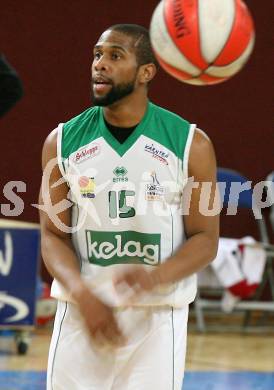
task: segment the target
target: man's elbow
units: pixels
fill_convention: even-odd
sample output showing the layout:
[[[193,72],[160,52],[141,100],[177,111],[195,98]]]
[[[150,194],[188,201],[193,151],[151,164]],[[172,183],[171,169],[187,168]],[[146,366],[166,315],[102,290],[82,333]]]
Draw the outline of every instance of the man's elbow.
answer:
[[[213,237],[207,237],[207,246],[206,244],[207,250],[207,254],[209,264],[211,262],[216,258],[218,249],[219,241],[219,236],[215,236]]]

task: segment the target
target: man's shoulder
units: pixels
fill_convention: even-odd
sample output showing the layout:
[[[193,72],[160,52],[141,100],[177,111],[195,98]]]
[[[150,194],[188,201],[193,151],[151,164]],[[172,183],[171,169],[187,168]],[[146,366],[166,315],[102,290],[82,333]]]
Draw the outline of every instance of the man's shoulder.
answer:
[[[186,124],[184,125],[189,126],[190,122],[186,120],[186,119],[172,111],[160,106],[153,103],[151,103],[154,109],[157,116],[161,118],[161,120],[168,122],[173,122],[177,124],[180,123]]]
[[[62,156],[66,158],[72,153],[76,151],[77,149],[99,137],[99,125],[98,127],[99,119],[99,106],[89,108],[78,115],[70,119],[70,120],[63,124],[60,138],[62,145]]]
[[[151,122],[149,127],[146,131],[146,135],[152,140],[157,142],[165,147],[176,156],[181,159],[183,158],[185,148],[191,132],[192,125],[186,120],[173,112],[152,103],[151,104],[153,114]]]
[[[69,121],[65,122],[63,127],[68,130],[71,128],[77,127],[88,123],[98,114],[99,109],[100,108],[96,106],[94,107],[90,107],[84,111],[68,120]]]

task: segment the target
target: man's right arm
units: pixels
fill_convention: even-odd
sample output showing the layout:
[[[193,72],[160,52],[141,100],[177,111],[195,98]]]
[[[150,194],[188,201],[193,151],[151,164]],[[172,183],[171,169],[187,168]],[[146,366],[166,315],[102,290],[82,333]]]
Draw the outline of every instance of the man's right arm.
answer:
[[[72,299],[78,306],[80,311],[84,318],[91,335],[96,338],[96,334],[99,330],[102,336],[110,342],[115,343],[120,342],[121,334],[115,321],[113,316],[112,309],[99,300],[90,290],[85,284],[81,276],[78,259],[73,247],[70,234],[62,230],[61,224],[69,227],[71,222],[71,209],[67,208],[56,215],[61,223],[58,227],[50,217],[54,207],[67,198],[69,189],[65,181],[61,180],[61,184],[55,185],[63,177],[57,163],[57,128],[47,138],[44,145],[42,155],[43,176],[39,199],[39,204],[43,206],[44,210],[40,212],[41,234],[41,245],[42,257],[49,272],[65,289]],[[47,168],[52,161],[56,161],[49,173]]]
[[[69,188],[65,182],[57,186],[53,186],[62,178],[57,162],[56,153],[57,131],[55,129],[47,138],[44,145],[42,155],[42,166],[44,171],[39,199],[39,204],[44,206],[45,210],[40,212],[41,234],[41,247],[43,259],[50,274],[59,281],[69,294],[73,300],[77,300],[77,293],[81,295],[81,290],[86,290],[86,287],[82,281],[77,258],[72,246],[70,234],[62,231],[61,226],[57,227],[50,217],[52,208],[64,199],[67,199]],[[56,215],[64,225],[69,226],[70,216],[70,209],[68,208]],[[54,158],[56,162],[51,172],[47,173],[46,167]],[[49,199],[46,195],[49,194]]]

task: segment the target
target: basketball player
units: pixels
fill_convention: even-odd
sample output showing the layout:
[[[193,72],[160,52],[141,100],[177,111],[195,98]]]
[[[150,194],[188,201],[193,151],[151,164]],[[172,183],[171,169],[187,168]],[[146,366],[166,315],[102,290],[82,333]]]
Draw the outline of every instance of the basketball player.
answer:
[[[208,217],[199,212],[200,185],[192,190],[189,212],[182,215],[182,202],[184,198],[186,179],[193,176],[196,182],[213,182],[210,205],[215,191],[216,164],[212,144],[204,134],[182,118],[150,102],[147,96],[149,84],[155,76],[157,65],[150,46],[148,30],[136,25],[114,25],[104,32],[95,45],[92,67],[92,89],[94,106],[54,130],[45,141],[42,160],[45,173],[51,160],[57,157],[58,163],[49,177],[44,173],[41,194],[46,212],[41,212],[42,254],[47,267],[53,277],[52,294],[59,301],[49,354],[47,390],[181,390],[185,360],[188,306],[194,299],[196,291],[196,272],[206,266],[216,255],[218,236],[218,216]],[[52,217],[58,205],[59,211],[56,220]],[[74,229],[71,235],[63,226]],[[50,199],[46,195],[48,179]],[[71,209],[64,206],[70,199]]]

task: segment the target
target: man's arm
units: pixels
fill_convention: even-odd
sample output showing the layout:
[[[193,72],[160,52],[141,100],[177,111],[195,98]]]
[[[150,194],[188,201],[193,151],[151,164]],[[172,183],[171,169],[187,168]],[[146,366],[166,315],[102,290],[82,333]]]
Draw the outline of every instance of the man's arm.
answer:
[[[22,83],[19,77],[15,71],[5,59],[3,55],[0,54],[0,117],[9,111],[23,95],[23,90]]]
[[[39,199],[39,203],[43,205],[46,209],[40,212],[41,232],[41,245],[42,255],[47,268],[51,275],[57,279],[65,288],[70,293],[73,299],[78,289],[84,288],[80,275],[79,267],[76,255],[72,247],[70,234],[66,233],[52,221],[49,216],[51,212],[50,208],[56,205],[64,199],[67,199],[67,195],[69,190],[65,182],[55,187],[54,184],[58,182],[62,177],[56,160],[53,170],[49,174],[49,176],[45,174],[47,165],[52,159],[56,159],[56,149],[57,133],[55,129],[47,138],[44,145],[42,155],[42,166],[44,171]],[[60,220],[64,225],[69,226],[70,218],[70,209],[68,208],[57,215]],[[49,192],[50,199],[47,199],[47,189]]]
[[[203,181],[212,183],[209,198],[209,211],[212,207],[215,195],[218,196],[218,192],[216,184],[216,161],[213,147],[209,139],[202,133],[198,129],[195,133],[190,152],[189,163],[189,176],[194,178],[194,182],[199,182],[199,187],[192,190],[189,214],[184,216],[184,226],[187,239],[174,255],[151,272],[148,272],[143,269],[137,267],[133,270],[128,272],[117,279],[116,283],[119,284],[123,282],[134,288],[136,292],[144,290],[149,291],[158,286],[178,281],[202,269],[214,259],[217,253],[219,233],[219,213],[214,216],[207,216],[202,214],[200,209],[204,202],[206,203],[204,199],[200,199]]]
[[[216,160],[214,150],[210,140],[198,131],[196,131],[190,152],[189,163],[189,177],[194,177],[194,182],[199,183],[199,187],[192,189],[189,213],[184,216],[184,227],[187,240],[173,257],[159,269],[157,273],[161,283],[167,283],[179,280],[199,271],[209,264],[216,256],[218,246],[219,232],[219,213],[214,216],[204,215],[203,210],[200,208],[209,200],[208,210],[212,208],[215,195],[219,199],[216,181]],[[207,199],[203,199],[201,195],[201,191],[203,183],[212,183]]]
[[[50,217],[54,211],[54,207],[63,200],[67,199],[69,189],[66,182],[57,185],[53,185],[63,178],[58,166],[56,156],[57,132],[55,129],[47,138],[44,145],[42,155],[42,164],[44,172],[42,182],[39,199],[39,204],[44,206],[44,211],[40,211],[41,231],[41,244],[42,256],[49,273],[61,283],[78,307],[85,321],[90,333],[93,338],[103,338],[109,342],[115,344],[122,341],[122,336],[112,313],[112,309],[99,300],[90,290],[85,284],[81,276],[78,260],[71,241],[71,235],[62,230],[61,225],[57,227]],[[71,222],[71,210],[68,208],[57,214],[62,224],[69,227]],[[48,165],[53,159],[55,160],[54,168],[50,173],[46,173]]]

